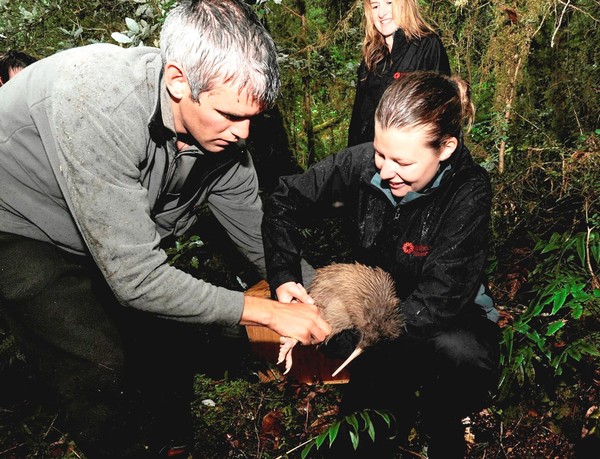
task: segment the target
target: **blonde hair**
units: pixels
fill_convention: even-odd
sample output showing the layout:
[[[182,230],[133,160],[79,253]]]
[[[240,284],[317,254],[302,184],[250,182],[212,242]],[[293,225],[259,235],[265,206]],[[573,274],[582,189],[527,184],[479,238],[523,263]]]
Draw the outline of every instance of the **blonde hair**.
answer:
[[[424,20],[420,12],[418,4],[418,0],[392,0],[392,14],[394,21],[398,27],[402,29],[408,41],[434,33],[434,28]],[[364,0],[364,23],[365,35],[362,47],[362,53],[368,71],[372,71],[375,67],[384,57],[384,53],[381,49],[385,46],[384,38],[375,27],[372,18],[371,0]]]
[[[461,131],[469,132],[473,124],[475,113],[475,108],[470,99],[470,88],[466,81],[458,76],[450,76],[434,71],[415,71],[409,77],[395,80],[385,91],[379,103],[375,113],[375,121],[383,130],[390,129],[401,129],[414,127],[427,126],[430,137],[429,146],[438,150],[445,140],[450,137],[460,138]]]

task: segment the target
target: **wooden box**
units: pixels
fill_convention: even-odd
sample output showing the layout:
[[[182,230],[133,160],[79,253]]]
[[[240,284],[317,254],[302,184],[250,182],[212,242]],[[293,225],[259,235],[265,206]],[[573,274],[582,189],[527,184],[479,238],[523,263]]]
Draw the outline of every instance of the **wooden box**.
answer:
[[[333,384],[348,383],[350,376],[350,371],[346,367],[334,377],[330,375],[343,363],[343,359],[328,358],[314,346],[296,345],[292,351],[293,363],[291,370],[285,377],[307,384],[324,383]],[[259,358],[268,362],[276,363],[279,352],[279,341],[280,335],[263,326],[245,326],[253,353]],[[270,290],[268,284],[263,280],[247,290],[247,295],[265,298],[270,298]],[[281,371],[283,372],[284,364],[280,364]]]

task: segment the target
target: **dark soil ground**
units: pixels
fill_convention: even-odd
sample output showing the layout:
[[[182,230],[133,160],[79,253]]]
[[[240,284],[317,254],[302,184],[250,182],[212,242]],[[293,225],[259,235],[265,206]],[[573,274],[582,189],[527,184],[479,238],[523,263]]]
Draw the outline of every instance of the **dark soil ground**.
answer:
[[[301,458],[302,447],[293,449],[321,432],[335,419],[340,386],[335,384],[319,385],[299,384],[282,376],[275,366],[244,355],[245,369],[241,372],[226,372],[224,377],[198,375],[196,388],[198,397],[193,406],[196,417],[196,459],[253,458],[271,459],[276,457]],[[600,374],[597,363],[585,361],[577,375],[578,380],[571,385],[561,384],[555,387],[528,386],[517,390],[510,400],[489,407],[465,420],[465,437],[468,443],[468,458],[561,459],[600,459],[600,438],[597,431],[599,411],[593,408],[599,406]],[[19,360],[0,372],[0,459],[53,458],[85,458],[62,426],[61,410],[54,406],[28,375],[24,364]],[[426,452],[416,433],[409,447],[398,453],[400,458],[426,458]],[[215,401],[216,408],[202,403],[206,399]]]

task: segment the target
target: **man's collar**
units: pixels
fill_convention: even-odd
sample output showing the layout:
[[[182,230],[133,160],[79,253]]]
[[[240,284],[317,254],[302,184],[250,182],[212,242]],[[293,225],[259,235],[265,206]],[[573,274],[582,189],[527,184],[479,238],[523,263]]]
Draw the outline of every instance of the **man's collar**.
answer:
[[[152,139],[158,144],[166,144],[167,141],[174,140],[176,136],[174,124],[174,119],[171,104],[171,99],[163,79],[163,73],[162,70],[160,79],[156,105],[155,110],[149,122],[149,129]]]

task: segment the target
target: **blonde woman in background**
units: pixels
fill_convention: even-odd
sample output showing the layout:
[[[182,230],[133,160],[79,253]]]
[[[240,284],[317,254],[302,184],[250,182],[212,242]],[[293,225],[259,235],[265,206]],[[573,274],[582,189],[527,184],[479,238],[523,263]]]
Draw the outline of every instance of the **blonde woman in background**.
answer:
[[[355,100],[348,135],[348,146],[374,141],[374,115],[376,107],[385,89],[395,80],[406,77],[408,73],[418,70],[431,70],[450,74],[449,60],[443,44],[431,25],[426,22],[419,11],[418,0],[364,0],[364,13],[365,35],[362,47],[362,61],[358,69]]]

